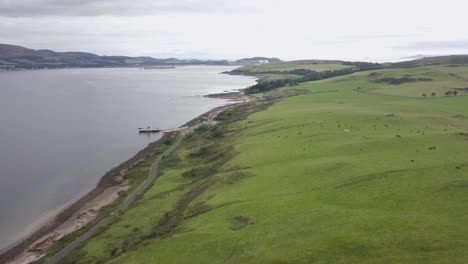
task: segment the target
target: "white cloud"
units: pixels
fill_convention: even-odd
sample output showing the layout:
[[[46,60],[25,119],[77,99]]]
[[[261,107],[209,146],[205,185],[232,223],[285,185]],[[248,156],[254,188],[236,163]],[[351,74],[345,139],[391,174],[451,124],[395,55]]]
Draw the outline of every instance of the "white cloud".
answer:
[[[366,0],[344,1],[334,0],[313,2],[304,0],[274,1],[260,0],[255,1],[241,0],[236,1],[198,0],[159,1],[139,0],[100,0],[96,1],[82,0],[69,1],[49,0],[10,1],[0,0],[0,42],[17,44],[38,48],[48,48],[56,50],[80,50],[105,54],[149,55],[159,57],[238,58],[248,56],[276,56],[288,59],[306,58],[391,60],[420,53],[429,54],[436,51],[440,54],[453,52],[468,53],[468,47],[456,42],[466,43],[467,28],[464,23],[464,11],[467,6],[463,1],[447,0],[442,3],[431,1],[374,1]],[[451,43],[452,47],[443,47],[442,42]],[[434,43],[439,43],[434,50]]]

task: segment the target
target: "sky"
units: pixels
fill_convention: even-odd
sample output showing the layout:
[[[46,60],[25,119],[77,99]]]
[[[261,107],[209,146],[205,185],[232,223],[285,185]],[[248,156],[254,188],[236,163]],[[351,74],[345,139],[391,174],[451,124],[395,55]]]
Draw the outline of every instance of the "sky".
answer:
[[[57,51],[84,51],[104,55],[117,55],[212,59],[236,59],[254,56],[278,57],[285,60],[304,59],[338,59],[382,62],[411,59],[418,55],[468,54],[468,29],[465,16],[468,5],[466,0],[446,0],[442,1],[428,0],[325,0],[321,1],[305,0],[238,0],[232,1],[204,0],[0,0],[0,43],[14,44],[37,49],[51,49]]]

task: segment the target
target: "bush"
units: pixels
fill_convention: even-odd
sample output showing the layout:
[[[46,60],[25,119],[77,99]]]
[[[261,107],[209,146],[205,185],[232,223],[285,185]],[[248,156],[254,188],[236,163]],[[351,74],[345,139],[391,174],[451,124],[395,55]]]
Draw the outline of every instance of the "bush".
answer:
[[[209,130],[209,126],[207,124],[203,124],[201,125],[197,128],[196,129],[195,131],[198,132],[203,132]]]
[[[169,167],[173,167],[177,165],[181,160],[177,154],[173,153],[168,156],[165,157],[163,161],[164,166]]]
[[[203,178],[208,177],[216,173],[216,169],[212,166],[206,166],[204,167],[199,167],[193,168],[183,173],[182,176],[186,178]]]
[[[215,127],[211,132],[211,136],[214,138],[223,138],[225,135],[224,131],[218,127]]]
[[[112,247],[110,254],[111,252],[111,256],[116,256],[120,254],[120,249],[116,247],[114,247],[113,249]]]
[[[204,147],[202,147],[197,151],[189,154],[189,157],[194,158],[205,157],[210,155],[213,154],[212,147],[206,146]]]
[[[128,194],[128,192],[126,191],[119,191],[118,194],[119,197],[122,198],[127,196]]]

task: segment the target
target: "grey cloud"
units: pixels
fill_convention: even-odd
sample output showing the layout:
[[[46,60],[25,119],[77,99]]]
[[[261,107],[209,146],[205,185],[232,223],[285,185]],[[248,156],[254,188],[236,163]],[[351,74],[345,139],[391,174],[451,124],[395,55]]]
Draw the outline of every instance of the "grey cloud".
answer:
[[[0,16],[11,17],[50,16],[89,16],[112,15],[121,16],[144,15],[151,15],[161,13],[182,12],[201,13],[236,11],[247,11],[251,9],[241,3],[234,1],[229,2],[213,0],[155,0],[157,1],[146,0],[65,0],[0,0]]]
[[[401,49],[412,50],[440,50],[461,49],[468,49],[468,40],[453,40],[449,41],[424,41],[411,43],[406,45],[398,46],[397,48]]]
[[[344,39],[351,40],[373,39],[377,39],[396,38],[400,38],[413,37],[420,36],[420,34],[373,34],[375,35],[369,34],[371,35],[363,35],[349,36],[345,36]]]

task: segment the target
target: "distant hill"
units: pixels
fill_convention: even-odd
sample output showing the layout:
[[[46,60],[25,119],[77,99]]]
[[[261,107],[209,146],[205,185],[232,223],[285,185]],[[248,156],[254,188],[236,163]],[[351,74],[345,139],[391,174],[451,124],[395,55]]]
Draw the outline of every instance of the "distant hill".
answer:
[[[414,60],[395,63],[389,64],[392,67],[417,67],[421,66],[440,65],[464,65],[468,64],[468,55],[451,55],[449,56],[444,56],[426,57]]]
[[[0,69],[21,69],[44,68],[86,67],[137,67],[146,66],[169,65],[193,65],[197,64],[208,65],[230,65],[230,62],[226,60],[194,60],[196,59],[181,60],[173,58],[163,59],[158,59],[150,57],[107,56],[100,56],[95,54],[82,52],[55,52],[51,50],[36,50],[14,45],[0,44]]]
[[[49,50],[35,50],[26,48],[19,46],[14,45],[0,44],[0,59],[8,59],[17,57],[36,56],[50,56],[54,54],[54,52]]]
[[[254,57],[250,58],[245,58],[238,60],[235,61],[236,64],[246,65],[257,64],[277,63],[283,62],[283,61],[277,58],[259,57]]]
[[[306,60],[301,60],[289,61],[290,63],[307,65],[322,64],[334,64],[341,65],[345,63],[345,61],[339,60],[320,60],[314,59],[316,60],[308,59]]]

